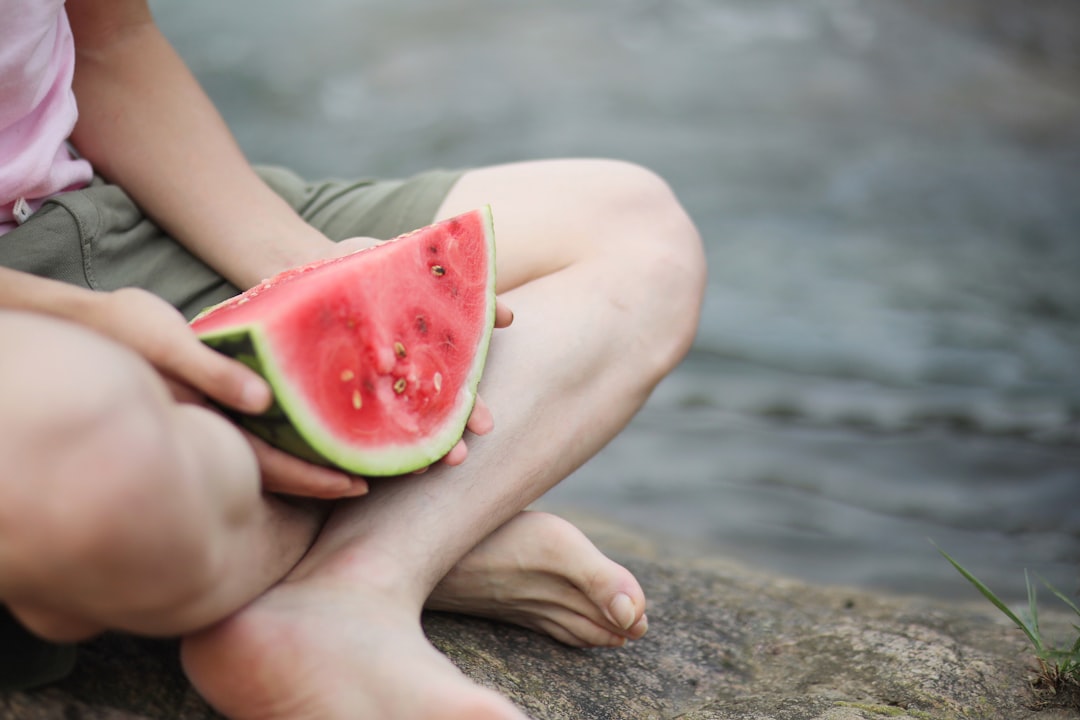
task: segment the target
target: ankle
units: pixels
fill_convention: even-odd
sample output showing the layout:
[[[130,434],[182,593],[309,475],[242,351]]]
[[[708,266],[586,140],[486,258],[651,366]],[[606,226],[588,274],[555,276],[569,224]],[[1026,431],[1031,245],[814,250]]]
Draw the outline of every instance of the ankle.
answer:
[[[302,582],[309,586],[362,588],[365,594],[381,596],[397,607],[416,611],[417,617],[435,582],[425,582],[423,571],[392,552],[385,552],[367,545],[358,547],[354,544],[321,554],[310,553],[287,578],[286,582]]]

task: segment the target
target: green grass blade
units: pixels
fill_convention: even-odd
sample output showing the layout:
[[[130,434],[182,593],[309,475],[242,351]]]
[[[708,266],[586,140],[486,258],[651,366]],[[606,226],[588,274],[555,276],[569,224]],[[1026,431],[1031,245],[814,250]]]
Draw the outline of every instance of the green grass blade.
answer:
[[[1043,584],[1057,597],[1074,611],[1078,615],[1080,615],[1080,608],[1074,601],[1052,585],[1044,578],[1036,574]]]
[[[947,553],[935,545],[935,547],[950,563],[964,577],[990,602],[1004,614],[1027,635],[1039,656],[1044,657],[1046,652],[1040,637],[1009,608],[989,588],[963,567]]]
[[[1037,603],[1037,584],[1032,582],[1029,572],[1025,568],[1025,580],[1028,597],[1028,602],[1031,634],[1041,638],[1041,634],[1039,630]]]

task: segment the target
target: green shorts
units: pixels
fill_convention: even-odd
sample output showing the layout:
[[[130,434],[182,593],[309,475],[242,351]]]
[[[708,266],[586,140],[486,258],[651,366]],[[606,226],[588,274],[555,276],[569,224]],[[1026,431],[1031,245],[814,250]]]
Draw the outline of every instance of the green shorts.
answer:
[[[237,294],[238,290],[153,224],[122,189],[96,178],[90,187],[51,198],[22,225],[0,237],[0,265],[103,292],[130,286],[143,288],[168,300],[190,318],[203,308]],[[432,222],[446,194],[461,175],[460,171],[433,170],[404,180],[347,182],[334,180],[310,183],[282,168],[257,168],[262,179],[297,210],[306,221],[335,241],[354,236],[388,239]],[[0,690],[40,685],[64,677],[74,664],[75,647],[49,644],[26,632],[0,604]]]
[[[122,189],[97,178],[90,187],[51,198],[22,225],[0,237],[0,265],[104,292],[122,287],[141,287],[166,299],[190,318],[202,308],[237,294],[236,289],[151,222]],[[335,241],[354,236],[388,239],[430,223],[449,190],[461,175],[460,171],[432,170],[404,180],[325,181],[310,183],[282,168],[257,168],[264,181],[296,209],[305,220]]]

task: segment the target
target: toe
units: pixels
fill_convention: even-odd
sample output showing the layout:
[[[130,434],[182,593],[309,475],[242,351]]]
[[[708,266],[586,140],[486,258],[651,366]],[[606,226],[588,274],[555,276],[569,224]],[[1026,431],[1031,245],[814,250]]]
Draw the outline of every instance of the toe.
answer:
[[[638,621],[639,617],[636,606],[632,598],[626,592],[617,592],[607,606],[607,610],[606,614],[609,620],[617,627],[623,630],[629,630]]]
[[[625,644],[627,638],[575,612],[556,606],[550,606],[543,611],[544,630],[561,642],[576,647],[619,647]]]
[[[624,633],[635,625],[644,613],[646,605],[644,592],[632,573],[603,554],[586,535],[568,521],[545,512],[523,512],[514,520],[523,525],[532,525],[532,538],[544,538],[544,557],[542,563],[545,569],[562,575],[597,607],[616,632]]]

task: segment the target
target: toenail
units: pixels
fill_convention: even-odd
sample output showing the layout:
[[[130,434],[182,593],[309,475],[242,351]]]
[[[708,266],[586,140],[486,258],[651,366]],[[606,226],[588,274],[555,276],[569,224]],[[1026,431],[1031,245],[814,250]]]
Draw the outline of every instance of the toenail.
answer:
[[[618,593],[611,602],[609,606],[609,619],[619,627],[624,630],[628,630],[636,622],[636,609],[633,601],[626,593]]]

